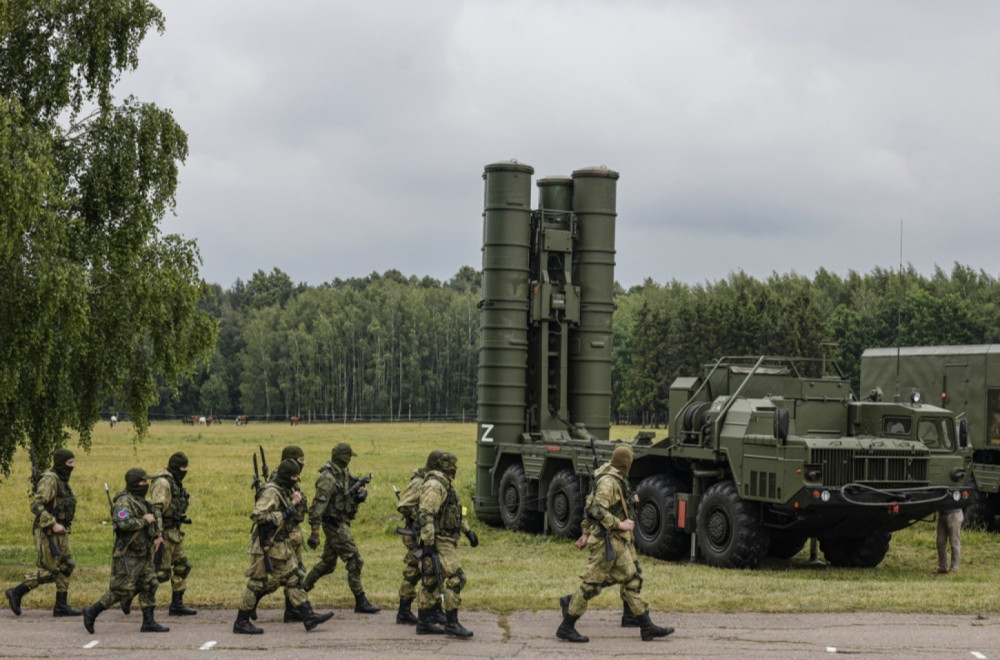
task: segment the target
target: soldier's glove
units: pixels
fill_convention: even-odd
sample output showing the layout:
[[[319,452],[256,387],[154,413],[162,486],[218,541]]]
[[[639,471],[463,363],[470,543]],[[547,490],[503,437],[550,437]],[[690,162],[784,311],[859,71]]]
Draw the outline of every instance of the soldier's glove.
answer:
[[[288,506],[281,512],[285,520],[295,517],[296,513],[294,506]]]
[[[465,534],[472,548],[476,548],[479,544],[479,540],[477,535],[474,531],[470,529]]]
[[[319,546],[320,542],[319,534],[319,530],[316,529],[311,532],[309,537],[307,541],[307,545],[314,550]]]
[[[183,524],[192,524],[192,520],[189,517],[185,516],[179,521]]]
[[[354,493],[354,497],[355,503],[359,504],[365,502],[368,494],[366,488],[361,488]]]

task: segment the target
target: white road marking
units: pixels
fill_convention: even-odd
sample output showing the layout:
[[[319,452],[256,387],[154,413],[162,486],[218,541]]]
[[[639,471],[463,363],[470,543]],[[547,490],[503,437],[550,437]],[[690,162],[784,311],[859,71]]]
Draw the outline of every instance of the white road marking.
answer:
[[[201,646],[199,650],[209,650],[213,648],[218,642],[216,641],[208,641]]]
[[[837,651],[836,647],[831,647],[829,646],[825,648],[828,653],[833,653],[833,654],[837,653]]]
[[[95,647],[100,643],[97,639],[86,644],[83,648],[86,649],[90,649]]]
[[[986,660],[987,656],[986,656],[981,653],[973,651],[971,655],[979,660]]]

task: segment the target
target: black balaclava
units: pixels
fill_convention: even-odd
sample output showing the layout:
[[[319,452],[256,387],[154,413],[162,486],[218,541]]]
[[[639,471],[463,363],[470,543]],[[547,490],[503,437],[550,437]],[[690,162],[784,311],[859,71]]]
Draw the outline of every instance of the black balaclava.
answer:
[[[339,443],[331,449],[331,462],[341,467],[346,468],[349,464],[352,456],[357,456],[348,443]]]
[[[189,462],[187,456],[182,452],[176,452],[169,458],[168,463],[167,470],[178,483],[182,482],[187,472],[186,470],[182,470],[181,468],[186,468]]]
[[[150,477],[143,468],[135,467],[128,470],[125,475],[126,491],[133,496],[141,497],[145,497],[149,489],[149,485],[148,481]],[[139,485],[140,481],[146,481],[146,485]]]
[[[74,467],[66,465],[66,462],[74,458],[73,452],[65,448],[58,448],[53,454],[53,469],[62,480],[68,481]]]
[[[300,465],[304,465],[304,451],[299,446],[291,445],[284,448],[281,455],[281,460],[283,461],[290,458],[296,460]]]
[[[297,460],[293,458],[285,458],[279,465],[275,471],[274,480],[276,484],[285,489],[291,490],[295,484],[295,482],[292,477],[299,475],[301,470],[301,466]]]

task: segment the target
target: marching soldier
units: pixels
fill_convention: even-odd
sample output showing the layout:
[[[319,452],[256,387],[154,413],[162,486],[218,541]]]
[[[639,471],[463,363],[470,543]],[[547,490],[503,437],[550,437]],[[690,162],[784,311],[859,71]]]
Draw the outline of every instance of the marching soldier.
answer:
[[[419,559],[424,577],[418,599],[418,613],[417,634],[448,634],[461,638],[470,638],[474,634],[458,621],[458,611],[461,601],[460,594],[467,582],[457,554],[457,545],[460,534],[465,534],[472,548],[478,546],[478,538],[462,515],[462,508],[452,484],[457,471],[457,457],[449,452],[441,452],[437,456],[433,451],[428,458],[428,469],[422,484],[415,527],[420,539]],[[431,610],[436,599],[434,592],[439,589],[447,623],[442,627],[434,622]]]
[[[630,489],[627,480],[633,459],[632,450],[626,446],[618,446],[613,452],[610,462],[603,465],[595,471],[595,490],[587,498],[583,533],[576,543],[578,548],[589,548],[590,557],[587,569],[581,577],[582,583],[576,593],[559,598],[563,620],[556,633],[557,637],[570,642],[584,643],[590,640],[575,629],[575,622],[586,612],[588,601],[597,596],[606,585],[621,584],[620,591],[626,612],[631,614],[640,628],[641,640],[648,641],[674,633],[674,628],[656,626],[650,621],[647,604],[640,597],[642,580],[636,563],[636,552],[633,541],[634,522],[631,518],[627,495]],[[623,625],[627,625],[627,617],[623,617]]]
[[[256,526],[251,545],[251,563],[245,574],[249,578],[243,593],[233,632],[239,634],[260,634],[264,631],[250,622],[250,616],[262,596],[282,587],[290,606],[296,608],[307,631],[330,619],[334,613],[319,614],[314,612],[301,585],[302,573],[289,536],[294,525],[290,524],[296,516],[296,507],[302,500],[302,494],[296,487],[302,465],[292,457],[282,461],[275,471],[273,479],[266,484],[257,500],[251,517]]]
[[[135,467],[128,470],[125,476],[126,488],[115,495],[115,499],[111,511],[113,525],[116,537],[109,589],[92,605],[83,610],[83,623],[88,632],[94,634],[94,622],[99,614],[119,601],[131,598],[134,593],[138,595],[143,614],[140,632],[168,632],[168,628],[157,623],[154,618],[155,596],[158,585],[153,562],[153,556],[163,542],[157,518],[150,503],[145,499],[151,477],[141,468]]]
[[[311,569],[302,587],[308,592],[322,576],[333,572],[338,558],[344,563],[349,586],[355,598],[354,612],[370,614],[379,612],[381,608],[370,603],[367,599],[362,585],[361,574],[363,562],[350,529],[351,521],[355,518],[359,504],[366,500],[367,492],[363,485],[357,486],[358,479],[351,475],[348,466],[352,457],[357,455],[347,443],[339,443],[331,450],[331,460],[322,467],[316,483],[315,499],[309,510],[309,523],[312,530],[307,544],[314,550],[319,546],[319,530],[322,525],[325,538],[323,553],[318,563]]]
[[[75,567],[69,536],[76,508],[76,500],[68,481],[75,465],[74,453],[68,449],[60,448],[53,453],[53,467],[42,474],[35,486],[30,507],[34,516],[33,533],[37,556],[36,564],[39,570],[25,576],[25,580],[15,587],[6,590],[5,594],[13,613],[19,617],[21,613],[21,599],[31,590],[42,584],[55,582],[56,594],[53,617],[81,616],[81,611],[67,606],[67,593],[70,577]]]
[[[160,584],[170,583],[172,590],[172,598],[168,613],[177,616],[198,614],[196,610],[184,605],[183,598],[186,588],[186,579],[193,566],[187,558],[184,546],[184,534],[181,525],[191,523],[186,514],[189,502],[189,496],[182,483],[188,471],[188,457],[182,452],[176,452],[169,458],[167,467],[154,475],[151,487],[150,500],[164,539],[158,558],[156,578]]]
[[[308,510],[307,498],[300,488],[301,480],[295,483],[294,489],[301,495],[301,501],[295,505],[295,516],[286,522],[288,529],[288,542],[295,556],[300,574],[305,576],[305,569],[303,553],[304,539],[301,529],[301,523],[305,521]],[[304,451],[298,446],[292,445],[284,447],[281,456],[281,460],[292,459],[298,462],[300,466],[300,475],[305,465]],[[285,623],[302,621],[299,611],[291,604],[286,593],[285,600],[285,608],[283,619]],[[251,618],[256,619],[256,614]]]
[[[402,516],[404,524],[402,538],[405,549],[403,578],[399,591],[400,600],[396,620],[397,624],[414,625],[419,622],[412,612],[412,603],[417,597],[417,586],[421,580],[420,560],[416,556],[420,546],[418,535],[414,532],[419,501],[424,479],[428,471],[436,465],[444,452],[435,449],[429,455],[425,466],[414,470],[409,482],[398,499],[397,510]],[[446,619],[439,601],[435,596],[431,616],[432,622],[444,625]]]

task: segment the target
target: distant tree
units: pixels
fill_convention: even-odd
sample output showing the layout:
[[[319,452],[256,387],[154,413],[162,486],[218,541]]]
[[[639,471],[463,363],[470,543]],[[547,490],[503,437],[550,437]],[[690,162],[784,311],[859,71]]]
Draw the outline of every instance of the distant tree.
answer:
[[[187,157],[187,138],[168,110],[130,98],[116,105],[111,92],[122,73],[137,67],[139,46],[149,29],[163,30],[163,15],[152,3],[141,0],[66,1],[20,0],[0,4],[0,377],[0,470],[8,475],[16,446],[31,444],[43,458],[68,441],[68,429],[77,430],[81,446],[89,447],[92,427],[100,417],[100,404],[114,396],[125,408],[139,438],[147,432],[147,408],[158,400],[159,384],[171,389],[210,352],[215,338],[214,320],[197,306],[202,285],[198,272],[200,258],[195,243],[161,233],[159,222],[174,205],[179,163]]]
[[[201,387],[201,405],[203,412],[219,415],[226,414],[229,410],[230,405],[229,396],[229,388],[222,376],[218,374],[213,374],[208,379]]]

